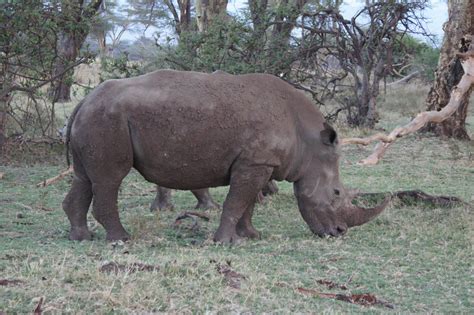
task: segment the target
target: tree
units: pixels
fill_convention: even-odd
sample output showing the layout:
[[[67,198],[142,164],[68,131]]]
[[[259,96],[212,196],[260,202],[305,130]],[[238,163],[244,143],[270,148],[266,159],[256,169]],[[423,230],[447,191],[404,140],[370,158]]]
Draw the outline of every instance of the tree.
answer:
[[[228,0],[196,0],[196,18],[198,29],[201,33],[202,32],[206,31],[213,22],[217,19],[225,19],[227,15],[227,8]]]
[[[346,19],[337,9],[330,7],[305,13],[300,26],[303,30],[302,51],[306,56],[300,64],[301,71],[297,69],[298,74],[302,77],[299,81],[315,86],[328,86],[333,91],[330,95],[342,103],[342,108],[335,113],[345,110],[348,123],[352,125],[373,128],[378,120],[376,101],[380,91],[381,82],[392,72],[393,62],[393,49],[406,33],[423,31],[421,20],[418,12],[426,7],[427,1],[419,1],[401,2],[389,1],[377,2],[367,1],[366,6],[357,13],[350,19]],[[312,93],[321,94],[317,90]],[[347,83],[349,77],[350,87]]]
[[[103,0],[91,0],[87,5],[84,0],[62,0],[58,6],[61,19],[60,28],[58,29],[57,50],[57,55],[53,69],[53,76],[59,76],[52,83],[50,91],[50,97],[53,102],[66,101],[70,101],[70,91],[72,83],[72,79],[73,71],[64,71],[68,66],[76,61],[83,43],[89,33],[92,20],[98,12]]]
[[[176,0],[179,10],[179,14],[173,1],[174,0],[163,0],[163,1],[169,10],[173,18],[173,22],[176,34],[179,36],[184,32],[189,31],[191,24],[191,0]]]
[[[444,26],[445,32],[438,63],[438,67],[435,74],[435,79],[426,100],[428,110],[435,110],[440,111],[448,104],[453,87],[457,85],[464,73],[459,59],[455,54],[467,51],[474,35],[474,21],[472,20],[474,15],[474,0],[448,0],[448,9],[449,19]],[[465,127],[469,98],[465,97],[457,110],[451,117],[439,124],[429,124],[426,130],[432,131],[438,135],[460,139],[470,139]]]
[[[1,4],[0,18],[1,22],[0,27],[0,130],[0,151],[2,150],[6,137],[7,118],[17,123],[25,134],[27,130],[22,121],[22,117],[17,114],[18,112],[25,117],[30,125],[39,121],[42,136],[50,135],[53,129],[55,116],[54,103],[42,106],[36,99],[41,96],[41,88],[86,60],[81,58],[63,68],[63,72],[56,72],[55,76],[50,72],[57,57],[57,46],[56,35],[58,31],[65,23],[59,12],[57,3],[32,0],[14,1]],[[18,111],[13,110],[12,104],[19,94],[26,96],[18,106]],[[33,107],[31,111],[27,110],[30,103]]]

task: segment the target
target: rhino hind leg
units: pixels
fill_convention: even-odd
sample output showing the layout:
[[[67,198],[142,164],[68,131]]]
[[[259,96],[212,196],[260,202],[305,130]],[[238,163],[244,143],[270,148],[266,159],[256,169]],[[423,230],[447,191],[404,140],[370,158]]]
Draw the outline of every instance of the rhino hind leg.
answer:
[[[106,239],[109,241],[118,241],[120,240],[125,241],[131,237],[126,231],[120,222],[117,204],[118,192],[121,183],[112,183],[108,182],[106,183],[94,183],[92,187],[93,193],[93,217],[106,229]]]
[[[92,189],[90,181],[85,179],[81,179],[76,175],[73,180],[71,188],[62,204],[65,212],[70,222],[71,226],[69,237],[70,240],[75,240],[79,241],[92,239],[92,233],[88,230],[87,223],[87,215],[92,198]]]
[[[211,196],[209,192],[209,189],[199,189],[197,190],[192,190],[193,195],[195,196],[198,202],[195,208],[196,209],[201,209],[205,210],[212,209],[218,209],[220,208],[219,204],[216,203]]]
[[[167,188],[163,187],[157,185],[156,187],[157,191],[156,196],[153,202],[150,207],[151,212],[152,211],[165,210],[174,210],[174,207],[171,201],[171,196],[172,190]]]
[[[253,239],[259,239],[261,238],[261,234],[255,228],[252,224],[251,220],[253,215],[255,204],[251,204],[246,210],[243,215],[238,222],[236,227],[236,231],[239,236],[248,238]]]
[[[263,166],[258,166],[234,165],[231,172],[230,187],[229,192],[224,203],[220,224],[214,236],[214,241],[225,244],[235,244],[240,242],[243,236],[246,237],[251,236],[250,231],[255,230],[251,224],[252,211],[247,211],[253,208],[257,195],[268,180],[272,171],[271,167]],[[237,229],[238,222],[242,219],[239,229],[242,236],[238,234]]]
[[[264,196],[273,195],[278,193],[279,189],[275,181],[274,180],[270,180],[264,187],[262,190],[262,192]]]

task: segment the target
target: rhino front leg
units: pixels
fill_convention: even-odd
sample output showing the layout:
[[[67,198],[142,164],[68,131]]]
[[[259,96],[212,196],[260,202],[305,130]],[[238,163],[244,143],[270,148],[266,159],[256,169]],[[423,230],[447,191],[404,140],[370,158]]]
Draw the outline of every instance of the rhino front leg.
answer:
[[[248,228],[247,223],[251,224],[250,220],[252,212],[249,212],[247,217],[242,218],[248,209],[253,209],[257,195],[268,180],[272,171],[271,167],[263,166],[255,166],[237,165],[232,168],[229,192],[224,203],[220,224],[214,236],[214,241],[226,244],[233,244],[237,243],[241,240],[241,236],[237,232],[237,223],[243,218],[243,220],[239,230],[243,233],[243,227]]]
[[[71,226],[69,237],[70,240],[75,240],[79,241],[92,239],[92,235],[87,226],[87,214],[92,198],[92,187],[90,181],[85,179],[81,179],[76,175],[73,180],[71,189],[65,198],[62,204],[65,212],[70,222]]]
[[[126,231],[120,222],[117,204],[118,194],[120,183],[116,184],[107,183],[105,184],[98,184],[94,183],[92,186],[93,196],[93,215],[98,222],[106,229],[106,239],[109,241],[127,240],[131,237]]]
[[[167,188],[163,187],[157,185],[156,187],[157,193],[155,199],[151,205],[150,208],[151,211],[164,210],[174,210],[174,207],[171,201],[171,198],[172,190]]]
[[[195,208],[198,209],[204,209],[204,210],[220,208],[220,206],[214,201],[209,192],[209,189],[200,189],[196,190],[192,190],[193,195],[195,196],[198,202]]]

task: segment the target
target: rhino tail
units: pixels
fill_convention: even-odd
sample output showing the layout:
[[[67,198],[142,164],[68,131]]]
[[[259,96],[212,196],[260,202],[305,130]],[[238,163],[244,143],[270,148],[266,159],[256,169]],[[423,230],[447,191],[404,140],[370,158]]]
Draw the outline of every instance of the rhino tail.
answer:
[[[67,165],[68,167],[71,165],[69,153],[69,148],[71,131],[72,127],[75,117],[82,106],[85,100],[81,100],[76,106],[71,114],[71,115],[68,121],[66,132],[65,142],[66,156]]]

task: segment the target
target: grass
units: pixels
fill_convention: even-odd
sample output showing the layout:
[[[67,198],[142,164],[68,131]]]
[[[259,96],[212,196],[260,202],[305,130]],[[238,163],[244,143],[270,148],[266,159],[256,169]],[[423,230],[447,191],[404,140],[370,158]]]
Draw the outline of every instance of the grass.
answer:
[[[254,220],[256,226],[263,234],[261,240],[249,241],[237,247],[218,246],[211,242],[221,211],[213,210],[208,212],[212,219],[208,222],[200,221],[198,230],[190,230],[188,222],[178,229],[172,225],[179,212],[193,208],[195,202],[189,192],[176,191],[174,195],[175,212],[150,213],[148,207],[154,196],[153,185],[145,181],[134,171],[125,180],[120,193],[119,206],[123,223],[133,236],[131,242],[107,244],[104,231],[92,217],[88,222],[95,233],[95,241],[78,243],[67,241],[68,223],[60,205],[70,185],[70,178],[45,188],[36,188],[35,184],[58,173],[65,165],[43,162],[31,164],[12,163],[0,166],[0,172],[6,173],[0,183],[0,279],[21,280],[21,284],[0,286],[0,310],[8,314],[30,313],[35,309],[40,297],[44,297],[43,310],[48,313],[100,314],[109,313],[245,313],[287,313],[291,312],[306,313],[471,313],[474,308],[473,244],[474,238],[474,215],[472,209],[461,205],[451,208],[433,208],[422,204],[404,205],[395,201],[373,222],[351,230],[341,238],[318,238],[313,236],[300,216],[289,183],[279,183],[280,193],[257,207]],[[370,153],[370,148],[347,146],[342,149],[341,177],[347,186],[371,192],[419,189],[432,194],[453,195],[474,203],[474,173],[473,144],[424,136],[414,135],[400,140],[391,147],[380,164],[373,167],[361,167],[355,163]],[[298,286],[326,293],[370,293],[393,304],[394,311],[377,305],[368,307],[297,293]],[[160,270],[131,272],[103,273],[99,267],[110,261],[125,264],[141,263],[158,266]],[[385,98],[382,127],[390,128],[404,119],[390,98],[399,92]],[[240,289],[231,288],[215,265],[231,263],[231,269],[244,276]],[[346,285],[349,290],[331,289],[318,283],[322,279]],[[221,204],[227,191],[225,187],[210,190],[216,200]],[[341,129],[346,135],[360,131]]]

